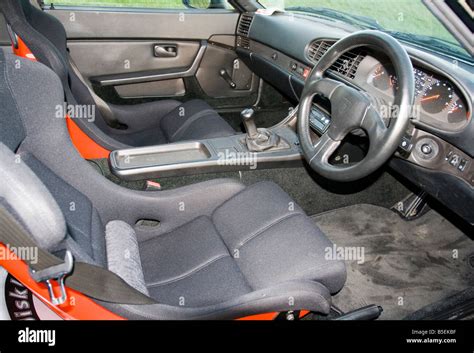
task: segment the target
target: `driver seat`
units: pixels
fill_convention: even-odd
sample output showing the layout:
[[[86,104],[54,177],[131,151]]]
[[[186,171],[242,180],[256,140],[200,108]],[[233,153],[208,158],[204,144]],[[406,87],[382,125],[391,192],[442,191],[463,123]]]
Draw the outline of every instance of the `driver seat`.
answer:
[[[69,139],[64,121],[54,117],[55,107],[63,101],[60,79],[47,66],[0,52],[0,98],[3,103],[0,112],[0,203],[15,216],[42,248],[61,257],[67,249],[72,252],[76,261],[94,264],[117,274],[132,287],[153,299],[155,304],[139,305],[99,302],[115,313],[133,319],[229,319],[268,312],[294,311],[304,309],[327,314],[330,310],[331,296],[343,287],[346,277],[345,262],[325,257],[326,252],[334,246],[305,213],[280,187],[268,181],[246,186],[235,180],[214,180],[169,191],[147,192],[125,189],[111,182],[98,173],[76,152]],[[158,227],[143,227],[137,220],[154,219],[160,222]],[[20,69],[14,64],[21,59]]]

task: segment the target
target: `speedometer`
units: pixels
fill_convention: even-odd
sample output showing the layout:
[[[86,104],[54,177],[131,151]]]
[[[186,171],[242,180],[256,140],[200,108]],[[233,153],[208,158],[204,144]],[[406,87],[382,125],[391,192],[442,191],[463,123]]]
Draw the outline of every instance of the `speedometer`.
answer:
[[[420,101],[423,109],[427,112],[432,114],[436,114],[448,108],[453,98],[453,89],[450,84],[444,81],[438,81],[427,88]]]

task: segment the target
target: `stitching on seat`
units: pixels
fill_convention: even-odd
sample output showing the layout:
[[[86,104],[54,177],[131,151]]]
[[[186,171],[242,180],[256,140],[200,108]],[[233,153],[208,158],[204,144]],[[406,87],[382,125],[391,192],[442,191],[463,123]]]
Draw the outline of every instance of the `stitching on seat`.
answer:
[[[235,260],[234,256],[228,247],[226,242],[225,242],[223,237],[211,218],[210,220],[213,227],[216,232],[216,233],[222,242],[228,253],[230,258],[232,259],[234,263],[238,268],[243,279],[245,283],[250,290],[250,291],[254,291],[254,289],[250,284],[247,279],[238,262],[236,261]]]
[[[236,250],[240,249],[249,242],[257,237],[272,227],[282,222],[283,221],[296,216],[304,216],[304,214],[300,212],[296,212],[298,213],[294,213],[286,215],[278,219],[272,223],[261,229],[255,233],[245,239],[241,242],[240,243]]]
[[[318,275],[324,270],[335,265],[336,265],[342,261],[340,260],[332,261],[331,259],[330,262],[316,267],[312,267],[303,271],[298,274],[299,277],[304,277],[305,275],[314,271],[316,272],[316,275]],[[310,279],[313,280],[315,279]]]
[[[264,184],[269,182],[267,181],[261,181],[254,184],[246,186],[241,190],[239,191],[221,204],[215,208],[211,215],[211,218],[213,218],[215,214],[219,210],[229,202],[233,200],[233,199],[237,197],[241,194],[255,187],[260,184]]]
[[[174,278],[158,282],[157,282],[146,284],[147,287],[153,287],[160,286],[176,282],[184,279],[198,272],[207,267],[213,263],[224,258],[229,257],[229,255],[227,254],[222,254],[207,261],[201,265],[181,275]]]
[[[193,123],[202,117],[214,114],[214,110],[210,109],[207,109],[196,113],[189,118],[171,135],[169,139],[170,141],[177,138],[180,134],[181,133],[182,134],[184,130],[185,130]]]

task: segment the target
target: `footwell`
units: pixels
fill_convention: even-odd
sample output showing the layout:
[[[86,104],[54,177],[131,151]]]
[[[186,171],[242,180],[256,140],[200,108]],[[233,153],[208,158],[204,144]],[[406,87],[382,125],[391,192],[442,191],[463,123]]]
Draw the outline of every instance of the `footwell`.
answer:
[[[474,285],[474,269],[469,263],[469,257],[474,254],[474,241],[435,211],[431,210],[421,218],[408,222],[386,208],[366,204],[346,207],[311,217],[338,248],[357,248],[363,255],[363,259],[346,259],[347,271],[347,281],[345,287],[333,299],[333,304],[345,312],[370,304],[382,305],[384,311],[379,319],[402,319],[413,312]]]

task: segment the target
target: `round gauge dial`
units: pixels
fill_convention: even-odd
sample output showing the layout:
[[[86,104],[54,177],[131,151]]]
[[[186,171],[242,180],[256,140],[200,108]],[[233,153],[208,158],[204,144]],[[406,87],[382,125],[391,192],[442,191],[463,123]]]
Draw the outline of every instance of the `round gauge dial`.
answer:
[[[423,109],[427,112],[432,114],[436,114],[448,108],[453,98],[453,89],[449,83],[442,81],[438,81],[427,88],[420,101]]]
[[[468,118],[468,114],[467,111],[466,106],[459,97],[458,99],[453,102],[449,107],[447,112],[448,122],[453,124],[457,123],[461,123],[465,122]]]
[[[385,91],[395,87],[396,89],[397,85],[397,78],[389,72],[388,72],[387,68],[382,65],[378,65],[374,71],[372,75],[372,82],[375,87],[383,91]]]

